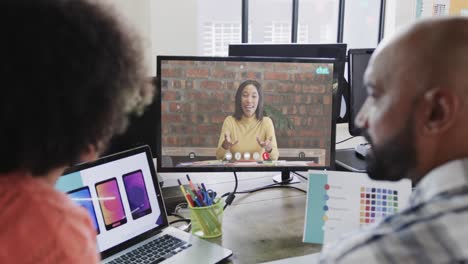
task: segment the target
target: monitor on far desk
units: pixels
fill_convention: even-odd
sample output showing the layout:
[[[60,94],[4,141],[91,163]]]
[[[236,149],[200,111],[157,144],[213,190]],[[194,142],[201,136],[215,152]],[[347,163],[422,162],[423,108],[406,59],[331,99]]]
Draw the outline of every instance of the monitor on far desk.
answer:
[[[349,117],[348,126],[350,135],[355,136],[360,136],[360,129],[355,126],[354,121],[367,97],[367,92],[364,83],[364,74],[371,56],[374,50],[375,49],[350,49],[348,52],[348,72],[349,94],[349,104],[348,111]],[[369,147],[368,143],[362,143],[357,145],[354,149],[337,150],[336,155],[336,161],[337,165],[351,171],[364,172],[366,168],[364,158],[366,149]]]

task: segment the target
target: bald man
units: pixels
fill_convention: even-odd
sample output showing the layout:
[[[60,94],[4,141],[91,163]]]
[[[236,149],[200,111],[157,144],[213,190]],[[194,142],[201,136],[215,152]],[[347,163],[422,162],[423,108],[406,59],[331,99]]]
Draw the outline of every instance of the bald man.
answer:
[[[410,198],[410,207],[385,219],[380,223],[355,235],[351,235],[334,245],[326,246],[322,252],[321,263],[451,263],[468,261],[468,152],[468,50],[468,18],[445,18],[419,22],[390,40],[383,43],[376,50],[369,63],[364,79],[369,96],[355,122],[365,133],[366,138],[372,143],[372,151],[367,161],[369,176],[374,179],[395,181],[404,178],[410,178],[416,186]]]

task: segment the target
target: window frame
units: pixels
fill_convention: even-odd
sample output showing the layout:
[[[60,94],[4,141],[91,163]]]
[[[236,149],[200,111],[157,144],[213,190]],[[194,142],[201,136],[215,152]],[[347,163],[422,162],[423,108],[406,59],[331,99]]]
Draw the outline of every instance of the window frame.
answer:
[[[249,43],[248,34],[249,0],[242,0],[241,17],[241,43]],[[298,43],[298,26],[299,8],[300,0],[291,0],[292,10],[291,33],[291,43]],[[345,10],[345,0],[339,0],[338,9],[338,18],[337,39],[337,43],[343,43],[344,24]],[[378,44],[383,38],[384,34],[385,18],[385,14],[386,0],[380,0],[381,4],[380,6],[379,21],[378,40]]]

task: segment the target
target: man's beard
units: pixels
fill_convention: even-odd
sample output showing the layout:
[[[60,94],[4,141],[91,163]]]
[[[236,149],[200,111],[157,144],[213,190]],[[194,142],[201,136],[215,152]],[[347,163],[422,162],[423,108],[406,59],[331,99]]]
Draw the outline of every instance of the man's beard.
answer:
[[[372,145],[372,149],[366,155],[367,172],[370,178],[376,180],[382,180],[397,181],[403,178],[407,178],[411,170],[415,168],[417,158],[413,140],[414,136],[413,131],[413,119],[411,116],[407,121],[405,126],[399,133],[385,141],[382,145],[377,146],[373,143],[371,138],[367,131],[363,131],[363,135],[368,141]]]

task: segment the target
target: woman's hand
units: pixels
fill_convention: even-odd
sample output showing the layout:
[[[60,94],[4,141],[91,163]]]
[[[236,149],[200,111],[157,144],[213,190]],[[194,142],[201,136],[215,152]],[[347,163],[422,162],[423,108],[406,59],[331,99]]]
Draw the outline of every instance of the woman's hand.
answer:
[[[225,138],[222,144],[222,148],[228,150],[230,150],[232,147],[233,146],[237,144],[238,142],[238,140],[237,140],[234,142],[233,143],[230,136],[230,132],[226,132],[224,136]]]
[[[258,144],[268,152],[270,153],[272,150],[272,138],[273,140],[272,136],[267,139],[268,140],[263,141],[262,142],[258,136],[256,138]]]

